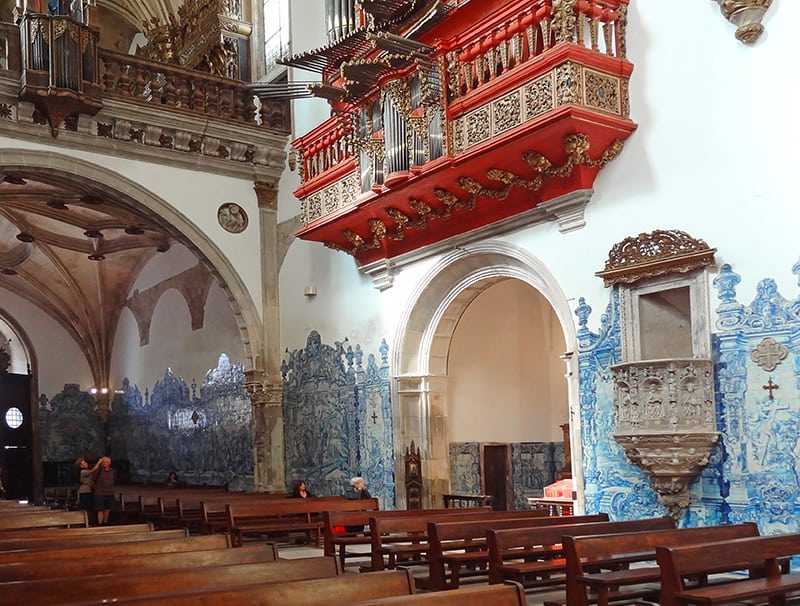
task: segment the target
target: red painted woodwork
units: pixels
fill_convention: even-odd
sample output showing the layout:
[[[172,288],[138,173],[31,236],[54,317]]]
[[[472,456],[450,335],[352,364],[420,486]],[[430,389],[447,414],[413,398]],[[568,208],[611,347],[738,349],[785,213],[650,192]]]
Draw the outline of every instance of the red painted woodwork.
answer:
[[[477,144],[399,173],[385,175],[384,183],[343,202],[337,209],[311,221],[296,234],[301,238],[316,241],[352,253],[361,264],[388,259],[530,210],[542,203],[579,190],[591,189],[596,176],[608,158],[595,164],[608,149],[613,157],[637,125],[628,119],[625,106],[618,114],[583,103],[565,103]],[[589,48],[570,42],[554,43],[555,35],[541,37],[535,56],[524,56],[487,81],[475,81],[474,86],[464,86],[447,100],[444,109],[447,124],[566,65],[578,66],[616,79],[623,84],[620,103],[627,104],[627,83],[633,67],[624,57],[624,38],[613,40],[616,49],[623,49],[620,57],[607,50],[601,53],[595,39],[586,36]],[[435,57],[455,51],[462,62],[472,61],[544,19],[552,10],[552,1],[478,0],[466,4],[413,39],[435,47]],[[342,118],[333,118],[293,143],[304,164],[304,181],[294,194],[302,200],[327,188],[355,170],[358,162],[346,142],[353,125]],[[539,153],[556,169],[569,161],[570,136],[581,134],[589,147],[573,167],[560,176],[549,175],[536,190],[530,183],[541,173],[524,160],[524,154]],[[576,11],[600,24],[615,20],[619,6],[627,6],[627,0],[594,0],[575,2]],[[340,111],[373,102],[380,81],[366,98],[334,104]],[[494,168],[514,175],[520,182],[509,185],[486,175]],[[412,203],[419,200],[432,209],[425,222]],[[396,70],[382,80],[397,78],[404,70]],[[435,195],[438,189],[448,192],[449,198]],[[405,219],[397,224],[398,210]]]

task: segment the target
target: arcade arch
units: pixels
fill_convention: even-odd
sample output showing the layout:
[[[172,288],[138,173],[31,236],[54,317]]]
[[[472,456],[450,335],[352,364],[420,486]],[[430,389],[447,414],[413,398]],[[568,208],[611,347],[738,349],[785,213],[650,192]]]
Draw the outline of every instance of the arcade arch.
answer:
[[[412,441],[419,446],[422,454],[425,502],[426,506],[441,506],[440,496],[449,492],[448,379],[448,356],[457,324],[467,308],[479,295],[500,282],[510,279],[520,280],[537,290],[552,308],[562,332],[567,351],[565,355],[573,477],[577,491],[578,510],[582,510],[583,482],[581,460],[579,401],[577,358],[573,353],[577,345],[576,329],[569,303],[554,276],[542,262],[522,248],[506,242],[490,241],[458,248],[443,257],[420,281],[401,318],[393,349],[393,386],[396,473],[398,488],[404,484],[403,454]],[[403,506],[404,496],[398,489],[398,506]]]

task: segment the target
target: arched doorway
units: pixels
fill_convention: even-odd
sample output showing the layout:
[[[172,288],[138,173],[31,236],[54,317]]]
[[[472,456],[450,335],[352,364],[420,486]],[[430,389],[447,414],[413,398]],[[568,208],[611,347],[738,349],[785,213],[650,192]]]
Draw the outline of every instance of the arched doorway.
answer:
[[[573,316],[566,297],[554,277],[543,263],[519,247],[503,242],[486,242],[456,249],[441,259],[422,279],[401,319],[395,345],[393,392],[395,427],[396,461],[402,461],[402,452],[412,440],[422,448],[425,502],[427,506],[441,506],[441,495],[449,491],[449,417],[451,406],[448,401],[449,385],[448,362],[455,330],[466,309],[487,289],[512,278],[533,287],[546,300],[558,320],[566,347],[564,354],[573,466],[572,472],[577,491],[578,509],[582,510],[583,481],[580,463],[581,459],[578,390],[577,360],[573,353],[577,341]],[[403,471],[399,464],[395,471],[402,486]],[[398,494],[398,502],[401,507],[403,495]]]

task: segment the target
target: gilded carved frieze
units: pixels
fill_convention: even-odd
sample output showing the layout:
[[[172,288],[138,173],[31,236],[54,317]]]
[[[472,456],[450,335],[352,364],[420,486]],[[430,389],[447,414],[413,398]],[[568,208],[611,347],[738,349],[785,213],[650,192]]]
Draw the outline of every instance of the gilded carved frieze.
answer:
[[[629,112],[628,84],[626,79],[586,68],[574,62],[565,62],[549,72],[500,98],[481,105],[467,114],[453,118],[450,123],[450,136],[454,153],[458,154],[509,129],[535,119],[550,110],[567,104],[578,105],[609,112],[627,119]]]
[[[303,221],[306,225],[320,217],[335,211],[353,201],[360,192],[360,182],[358,171],[354,171],[331,185],[314,193],[303,200],[301,206],[301,213]]]
[[[611,249],[603,271],[595,273],[603,279],[607,287],[620,282],[630,284],[640,280],[672,273],[684,273],[713,264],[716,250],[711,248],[702,240],[693,238],[683,231],[675,230],[656,230],[649,233],[642,233],[635,237],[628,238],[618,243]]]
[[[385,213],[396,225],[390,229],[382,219],[369,219],[367,226],[367,235],[363,236],[349,229],[342,232],[352,246],[344,246],[331,242],[324,243],[327,247],[354,255],[381,247],[382,240],[403,240],[407,229],[426,229],[430,220],[447,220],[457,212],[468,212],[474,210],[479,199],[505,200],[515,188],[523,188],[533,192],[539,190],[545,181],[552,178],[568,176],[577,165],[601,168],[619,154],[623,146],[622,140],[615,140],[594,160],[589,155],[589,138],[583,132],[565,137],[564,148],[567,153],[567,158],[562,165],[555,165],[543,155],[533,151],[524,153],[522,158],[532,171],[534,175],[519,175],[503,169],[489,169],[484,176],[491,181],[499,183],[496,187],[487,186],[471,176],[462,176],[456,180],[462,191],[458,193],[441,188],[434,188],[431,193],[439,208],[435,209],[424,200],[409,200],[409,206],[416,212],[414,217],[397,208],[387,208]],[[306,199],[307,204],[310,200],[318,193]],[[307,222],[313,218],[304,216]]]

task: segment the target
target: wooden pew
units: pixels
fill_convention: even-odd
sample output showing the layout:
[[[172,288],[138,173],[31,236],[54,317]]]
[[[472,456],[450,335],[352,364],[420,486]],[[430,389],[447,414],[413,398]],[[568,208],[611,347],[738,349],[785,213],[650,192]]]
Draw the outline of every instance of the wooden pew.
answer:
[[[114,602],[119,605],[178,606],[278,606],[348,606],[366,600],[378,600],[395,596],[410,595],[414,593],[413,579],[407,571],[395,570],[361,574],[346,574],[333,578],[260,584],[205,591],[177,590],[173,593],[155,594],[137,598],[120,598]],[[98,606],[106,602],[97,601],[81,601],[77,600],[63,606]]]
[[[84,534],[61,539],[57,534],[53,535],[38,536],[30,538],[18,537],[7,540],[2,540],[2,533],[0,533],[0,554],[22,550],[32,550],[36,549],[47,550],[56,547],[86,547],[96,545],[105,545],[117,543],[159,540],[164,539],[182,538],[189,535],[184,528],[164,531],[154,531],[148,530],[141,532],[104,533]]]
[[[227,530],[234,546],[241,545],[243,537],[249,534],[258,535],[273,532],[309,531],[316,534],[318,547],[321,543],[320,539],[323,527],[322,511],[363,510],[377,510],[379,507],[377,498],[356,500],[349,500],[342,498],[313,497],[305,499],[288,499],[281,501],[256,501],[250,502],[240,501],[226,504]]]
[[[656,559],[656,547],[722,541],[735,538],[758,536],[758,527],[752,523],[733,525],[664,530],[647,530],[643,532],[624,532],[599,536],[564,536],[563,548],[566,561],[567,592],[566,596],[569,606],[589,606],[589,591],[593,592],[593,600],[600,606],[607,606],[610,601],[626,597],[646,597],[658,592],[656,584],[660,582],[660,569],[656,566],[645,566],[621,569],[609,569],[613,564],[643,562]],[[605,569],[598,572],[587,570],[587,565],[601,566]]]
[[[542,510],[500,511],[485,510],[481,508],[456,508],[447,510],[445,514],[437,515],[429,519],[417,516],[393,517],[378,517],[370,519],[371,555],[371,570],[393,569],[399,560],[413,564],[424,563],[424,555],[428,552],[429,544],[428,532],[430,523],[435,521],[440,523],[462,521],[482,521],[506,519],[541,519],[547,516],[547,512]],[[388,561],[384,563],[384,556]]]
[[[226,505],[241,502],[247,503],[256,502],[275,502],[286,498],[284,494],[279,496],[261,493],[233,493],[229,495],[219,495],[209,498],[204,498],[199,503],[201,531],[206,534],[212,534],[216,532],[227,532],[228,524]],[[187,511],[191,511],[194,505],[192,501],[187,501],[182,504],[184,517]],[[321,498],[341,500],[345,497],[318,497]]]
[[[182,552],[178,557],[173,553],[153,553],[138,555],[130,555],[98,560],[55,559],[13,563],[0,565],[0,582],[17,581],[84,576],[96,574],[108,574],[111,570],[114,574],[139,573],[192,568],[205,566],[272,562],[278,560],[278,550],[271,542],[234,549],[223,546],[217,549],[208,549]]]
[[[53,606],[63,604],[65,596],[80,596],[81,601],[102,600],[114,602],[119,598],[174,592],[176,588],[191,588],[198,591],[220,589],[235,586],[285,582],[334,577],[342,574],[336,558],[322,556],[262,563],[204,566],[199,568],[138,573],[129,571],[124,574],[115,574],[109,562],[105,574],[77,577],[0,583],[0,591],[4,604],[30,604],[34,595],[37,606]]]
[[[451,509],[435,509],[401,510],[367,511],[323,511],[324,545],[324,555],[335,555],[338,549],[340,563],[344,568],[347,557],[364,557],[370,554],[348,551],[347,548],[357,545],[371,545],[372,539],[370,533],[363,530],[356,532],[333,533],[335,527],[369,527],[371,518],[401,518],[406,517],[427,518],[440,515],[450,515],[458,512]],[[487,506],[459,512],[465,514],[469,513],[474,514],[491,512],[491,508]]]
[[[485,574],[488,567],[488,548],[486,542],[487,530],[496,529],[555,526],[570,523],[593,522],[604,522],[609,519],[606,513],[583,516],[550,517],[545,510],[530,510],[544,513],[544,517],[524,518],[491,518],[467,521],[447,522],[432,522],[428,524],[429,549],[428,554],[429,577],[417,579],[418,584],[432,590],[454,589],[459,586],[461,570],[468,565],[474,568],[476,573]]]
[[[529,577],[534,576],[538,585],[564,584],[565,580],[566,561],[559,547],[565,534],[574,535],[599,535],[641,530],[670,529],[674,528],[674,521],[670,517],[642,520],[614,522],[609,521],[587,522],[570,522],[571,518],[566,517],[561,525],[502,529],[491,529],[487,531],[487,541],[490,584],[514,581],[524,584]],[[550,558],[543,558],[543,549],[551,548]]]
[[[147,523],[144,524],[108,525],[92,527],[58,528],[27,528],[15,530],[7,530],[0,533],[0,540],[19,538],[31,538],[39,536],[51,536],[56,533],[59,538],[87,535],[102,534],[135,533],[153,531],[152,524]]]
[[[786,596],[800,593],[800,573],[782,574],[779,560],[800,554],[800,534],[793,533],[759,537],[743,538],[690,545],[660,546],[656,548],[656,556],[661,572],[661,588],[660,605],[665,606],[679,606],[685,604],[692,604],[714,606],[754,600],[767,601],[774,606],[785,603]],[[750,569],[750,578],[694,587],[686,587],[685,577],[699,576],[704,579],[713,574],[744,569]]]
[[[205,549],[217,549],[230,546],[230,539],[225,535],[200,536],[165,539],[159,537],[152,540],[146,540],[80,547],[70,547],[42,549],[43,548],[0,552],[0,564],[19,562],[26,562],[55,559],[70,558],[80,559],[105,558],[150,553],[177,553]],[[155,531],[150,535],[157,535],[161,533],[176,533],[175,529],[166,531]]]
[[[11,515],[6,515],[0,516],[0,534],[6,530],[15,530],[27,528],[56,527],[66,527],[79,526],[88,527],[88,517],[86,511],[63,511],[49,510],[47,511],[40,511],[28,512]]]
[[[507,583],[502,585],[463,588],[452,591],[392,597],[375,600],[359,601],[349,606],[527,606],[525,593],[521,585],[514,583]]]

